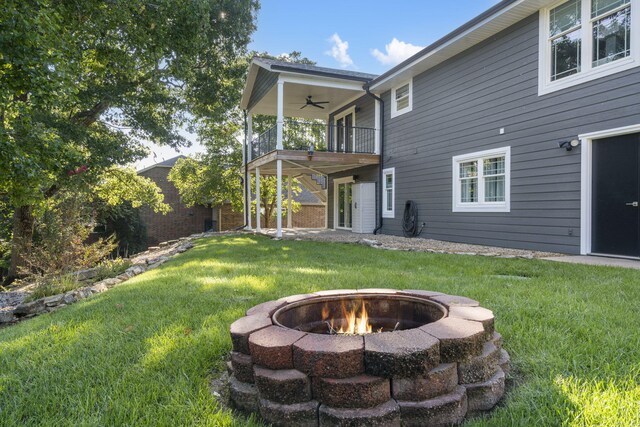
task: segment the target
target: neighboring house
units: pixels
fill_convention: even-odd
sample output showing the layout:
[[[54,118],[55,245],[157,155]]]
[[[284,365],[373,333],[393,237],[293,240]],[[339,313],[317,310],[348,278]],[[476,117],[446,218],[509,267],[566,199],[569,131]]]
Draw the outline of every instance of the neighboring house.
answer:
[[[412,199],[419,209],[418,223],[426,223],[420,237],[460,242],[559,252],[640,257],[640,5],[640,0],[505,0],[380,76],[256,58],[252,62],[241,104],[248,113],[251,149],[247,151],[246,165],[248,173],[293,176],[312,173],[328,175],[328,228],[370,232],[374,226],[382,233],[401,235],[405,202]],[[251,114],[277,115],[279,126],[285,128],[284,116],[325,121],[324,134],[315,140],[312,150],[301,149],[300,137],[286,138],[286,129],[275,129],[268,135],[251,136]],[[316,123],[297,127],[317,128]]]
[[[152,179],[161,189],[164,195],[164,201],[171,206],[172,211],[165,215],[153,212],[150,208],[146,207],[141,208],[141,217],[147,229],[147,242],[149,246],[154,246],[161,242],[175,239],[193,234],[211,230],[215,231],[232,230],[245,225],[243,213],[234,212],[229,202],[219,206],[213,206],[196,205],[192,207],[185,206],[181,201],[178,190],[168,179],[169,172],[179,159],[186,156],[178,156],[153,165],[138,171],[138,174]],[[325,226],[325,204],[308,190],[304,189],[299,195],[294,195],[293,199],[301,204],[300,210],[292,214],[292,226],[298,228],[319,228]]]

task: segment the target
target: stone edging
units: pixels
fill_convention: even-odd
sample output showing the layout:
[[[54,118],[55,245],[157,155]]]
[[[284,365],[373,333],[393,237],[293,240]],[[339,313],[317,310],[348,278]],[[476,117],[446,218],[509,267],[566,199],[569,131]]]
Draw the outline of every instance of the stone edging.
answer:
[[[155,247],[151,247],[147,251],[137,254],[132,259],[133,264],[123,273],[114,278],[110,278],[60,294],[41,298],[36,300],[20,304],[9,310],[0,311],[0,326],[6,326],[44,313],[51,312],[68,305],[96,294],[104,292],[144,272],[158,267],[177,255],[190,249],[194,246],[192,241],[199,238],[213,236],[220,233],[200,233],[179,239],[161,243]],[[84,270],[81,274],[91,270]]]

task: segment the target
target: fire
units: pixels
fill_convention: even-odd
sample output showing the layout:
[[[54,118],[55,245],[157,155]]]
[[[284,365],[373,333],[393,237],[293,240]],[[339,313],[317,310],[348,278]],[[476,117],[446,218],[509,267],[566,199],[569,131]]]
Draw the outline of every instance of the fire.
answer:
[[[341,308],[342,316],[338,321],[334,318],[329,319],[330,311],[328,306],[326,303],[322,310],[322,319],[328,323],[331,333],[350,335],[360,335],[372,333],[373,328],[369,321],[369,317],[363,300],[360,304],[355,305],[349,310],[343,300],[342,302]],[[337,328],[337,324],[339,324],[339,328]]]

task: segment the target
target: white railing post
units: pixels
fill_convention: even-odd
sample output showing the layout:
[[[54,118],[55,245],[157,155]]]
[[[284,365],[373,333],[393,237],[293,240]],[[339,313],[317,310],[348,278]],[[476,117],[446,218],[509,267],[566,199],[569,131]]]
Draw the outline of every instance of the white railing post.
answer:
[[[277,84],[277,131],[276,150],[283,150],[283,137],[284,115],[284,82],[279,80]]]
[[[252,202],[251,175],[249,172],[247,175],[248,181],[246,188],[248,188],[247,200],[247,204],[246,208],[248,209],[247,222],[247,230],[252,230],[252,215],[251,210]]]
[[[281,239],[282,235],[282,160],[277,160],[277,191],[276,195],[277,199],[277,224],[276,237]]]
[[[261,206],[260,183],[260,169],[256,167],[256,232],[261,233]]]

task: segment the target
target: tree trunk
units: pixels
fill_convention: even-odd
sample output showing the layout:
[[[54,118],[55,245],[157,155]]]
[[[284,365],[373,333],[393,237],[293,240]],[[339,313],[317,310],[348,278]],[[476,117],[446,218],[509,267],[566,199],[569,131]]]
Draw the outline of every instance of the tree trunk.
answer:
[[[13,234],[11,260],[8,276],[5,280],[4,285],[12,283],[20,274],[20,268],[24,266],[24,257],[32,244],[34,224],[33,206],[20,206],[14,211],[13,222]]]

